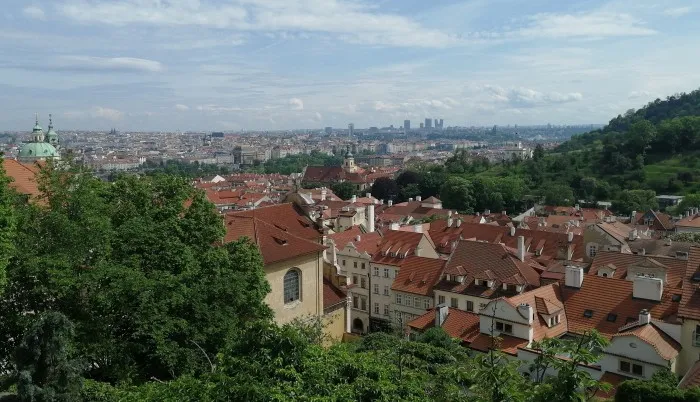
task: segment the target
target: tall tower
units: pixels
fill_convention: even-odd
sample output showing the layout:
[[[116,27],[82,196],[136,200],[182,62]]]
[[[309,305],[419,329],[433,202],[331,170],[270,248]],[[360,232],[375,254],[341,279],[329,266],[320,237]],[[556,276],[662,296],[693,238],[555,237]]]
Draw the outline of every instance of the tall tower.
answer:
[[[354,136],[354,125],[353,123],[349,123],[348,126],[348,133],[350,137]]]
[[[427,129],[432,128],[432,119],[428,118],[426,118],[424,127]]]
[[[409,131],[410,129],[410,120],[404,120],[404,125],[403,123],[404,129],[405,131]]]

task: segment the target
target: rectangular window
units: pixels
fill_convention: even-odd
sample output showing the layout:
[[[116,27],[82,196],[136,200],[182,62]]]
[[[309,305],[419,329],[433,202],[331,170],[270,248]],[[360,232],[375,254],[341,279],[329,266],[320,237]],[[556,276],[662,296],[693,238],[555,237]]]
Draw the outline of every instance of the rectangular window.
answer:
[[[355,262],[357,261],[353,262],[353,267],[356,268],[357,268],[357,262]]]
[[[513,330],[513,328],[511,324],[505,324],[504,327],[504,332],[511,334],[512,334]]]
[[[588,250],[589,257],[595,257],[597,253],[597,249],[598,251],[597,245],[589,245]]]
[[[380,303],[374,303],[374,312],[375,314],[379,314],[380,309],[379,304]]]
[[[632,364],[632,374],[639,376],[643,376],[643,366],[638,364]]]
[[[374,270],[374,276],[379,276],[379,269],[378,267],[374,267],[373,272]]]
[[[396,304],[401,305],[402,303],[402,294],[397,293],[396,296]]]
[[[619,371],[627,373],[630,373],[631,371],[631,363],[627,361],[622,361],[622,359],[619,363]]]
[[[378,284],[374,284],[374,292],[375,294],[379,294],[379,286]]]
[[[383,290],[383,294],[386,296],[389,296],[389,286],[387,285],[385,285]]]
[[[389,305],[385,304],[384,307],[384,315],[387,316],[389,315]]]
[[[474,305],[472,301],[467,301],[467,311],[473,312],[474,310]]]
[[[353,284],[356,285],[358,284],[358,279],[357,275],[353,275]]]
[[[363,262],[361,265],[361,267],[363,270],[366,269],[366,264]]]
[[[451,298],[451,301],[450,306],[453,308],[458,308],[458,299],[456,298]]]
[[[423,301],[423,308],[425,309],[429,309],[430,307],[430,299],[428,298],[424,298]]]
[[[342,261],[342,265],[345,266],[346,265],[346,261],[344,258]]]
[[[412,304],[412,300],[410,296],[406,296],[404,299],[404,304],[407,306],[411,306]]]
[[[353,296],[353,308],[359,308],[359,297],[357,296]]]
[[[389,270],[388,268],[384,268],[384,278],[389,278]]]
[[[419,297],[414,297],[414,307],[416,308],[420,308],[421,302]]]
[[[439,296],[438,297],[438,304],[444,304],[445,302],[445,296],[441,295]]]
[[[365,289],[366,287],[366,280],[363,276],[361,279],[361,288]]]
[[[497,331],[503,331],[504,324],[501,322],[496,322],[495,326]]]
[[[362,297],[360,301],[361,301],[361,310],[363,311],[367,311],[367,302],[366,298]]]

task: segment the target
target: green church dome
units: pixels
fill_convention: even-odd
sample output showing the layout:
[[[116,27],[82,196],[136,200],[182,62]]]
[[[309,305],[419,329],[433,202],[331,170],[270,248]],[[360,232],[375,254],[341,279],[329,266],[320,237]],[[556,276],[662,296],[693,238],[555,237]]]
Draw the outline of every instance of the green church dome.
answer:
[[[59,155],[55,147],[49,143],[43,142],[30,142],[22,145],[19,152],[18,156],[19,158],[36,159],[45,159],[58,158]]]
[[[46,142],[47,142],[53,145],[57,145],[59,141],[59,139],[58,134],[54,131],[51,114],[49,114],[49,122],[48,131],[46,134]]]

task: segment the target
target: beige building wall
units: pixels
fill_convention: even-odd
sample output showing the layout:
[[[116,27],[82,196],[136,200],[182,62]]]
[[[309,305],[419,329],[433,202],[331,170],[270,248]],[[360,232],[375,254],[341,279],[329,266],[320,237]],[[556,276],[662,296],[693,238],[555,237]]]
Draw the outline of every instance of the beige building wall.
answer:
[[[345,305],[340,305],[333,310],[328,312],[322,317],[323,331],[325,336],[324,343],[327,346],[342,341],[346,326],[346,311]]]
[[[441,290],[434,290],[434,302],[435,306],[441,304],[441,299],[444,298],[444,302],[447,306],[465,311],[471,311],[467,309],[468,301],[471,301],[473,305],[473,310],[470,312],[478,313],[489,303],[490,299],[469,295],[448,292]],[[455,308],[452,302],[452,299],[456,299],[457,304]]]
[[[585,230],[583,234],[585,259],[589,261],[593,259],[591,255],[591,249],[595,248],[596,252],[605,251],[629,251],[629,247],[625,244],[621,243],[617,240],[595,225],[590,225]]]
[[[279,324],[284,324],[296,319],[310,316],[319,317],[323,314],[323,267],[322,254],[321,252],[266,265],[265,270],[266,277],[271,287],[271,292],[266,296],[265,301],[275,313],[275,321]],[[301,274],[301,285],[300,300],[288,304],[284,304],[284,275],[291,269],[298,269]]]
[[[692,366],[696,361],[700,360],[700,342],[696,344],[696,339],[695,334],[700,324],[700,321],[688,319],[683,319],[683,322],[681,326],[681,344],[682,348],[678,357],[677,370],[677,374],[684,375]]]

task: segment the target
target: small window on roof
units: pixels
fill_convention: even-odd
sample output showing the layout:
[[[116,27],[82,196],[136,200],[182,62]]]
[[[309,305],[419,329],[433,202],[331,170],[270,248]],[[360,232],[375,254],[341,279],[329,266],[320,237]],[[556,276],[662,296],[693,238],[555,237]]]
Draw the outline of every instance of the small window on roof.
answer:
[[[617,314],[611,313],[610,312],[607,316],[607,321],[610,322],[615,322],[617,318]]]
[[[583,316],[587,318],[591,318],[593,315],[593,311],[589,309],[588,309],[584,311]]]
[[[680,302],[681,298],[681,295],[679,294],[676,294],[672,295],[672,301],[675,302]]]

